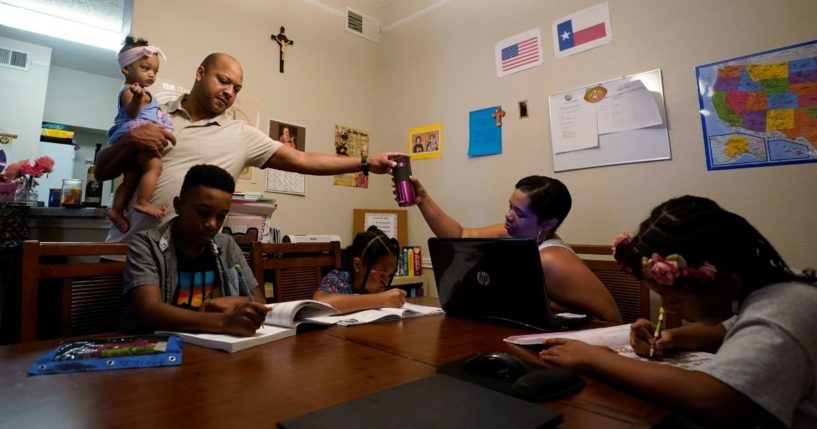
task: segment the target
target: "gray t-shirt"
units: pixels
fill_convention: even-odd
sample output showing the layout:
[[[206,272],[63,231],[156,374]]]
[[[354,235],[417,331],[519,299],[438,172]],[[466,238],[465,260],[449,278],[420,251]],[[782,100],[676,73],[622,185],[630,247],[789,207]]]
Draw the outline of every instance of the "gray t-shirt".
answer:
[[[723,344],[711,361],[697,369],[714,377],[742,393],[781,422],[787,427],[800,428],[817,428],[817,402],[815,362],[817,358],[817,337],[814,333],[814,313],[817,308],[817,286],[791,282],[766,286],[754,292],[743,302],[737,317],[723,324],[728,329]]]

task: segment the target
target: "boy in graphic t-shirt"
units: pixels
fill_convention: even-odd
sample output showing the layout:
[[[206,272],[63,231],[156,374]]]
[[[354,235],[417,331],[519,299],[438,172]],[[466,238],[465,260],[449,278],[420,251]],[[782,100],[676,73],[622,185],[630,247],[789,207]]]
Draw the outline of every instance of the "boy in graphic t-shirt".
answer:
[[[124,284],[126,304],[123,326],[127,331],[145,331],[160,330],[223,333],[250,337],[261,325],[268,310],[264,297],[240,249],[231,236],[218,233],[230,209],[235,184],[231,175],[219,167],[208,165],[198,165],[191,168],[185,176],[179,196],[174,198],[173,205],[178,216],[160,228],[140,232],[129,241]],[[249,300],[246,291],[251,291]]]

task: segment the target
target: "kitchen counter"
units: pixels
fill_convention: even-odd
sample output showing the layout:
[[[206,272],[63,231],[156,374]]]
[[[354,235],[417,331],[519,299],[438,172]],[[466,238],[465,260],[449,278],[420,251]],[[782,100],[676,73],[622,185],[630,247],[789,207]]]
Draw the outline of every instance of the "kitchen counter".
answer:
[[[85,242],[104,242],[111,222],[106,217],[107,208],[75,208],[53,207],[35,207],[30,209],[26,221],[30,230],[30,239],[45,241],[55,241],[70,242],[74,241]]]
[[[97,207],[93,208],[89,207],[77,208],[55,207],[33,207],[28,210],[31,217],[80,217],[85,218],[98,217],[105,218],[106,216],[107,208],[103,208]]]

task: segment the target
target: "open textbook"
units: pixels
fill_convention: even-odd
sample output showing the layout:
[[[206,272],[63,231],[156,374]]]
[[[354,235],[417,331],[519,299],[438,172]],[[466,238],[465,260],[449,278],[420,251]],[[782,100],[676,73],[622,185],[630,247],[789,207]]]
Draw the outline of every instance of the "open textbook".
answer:
[[[533,346],[540,345],[546,340],[552,338],[564,338],[580,340],[589,344],[608,347],[620,355],[640,360],[667,364],[693,370],[698,366],[709,361],[715,355],[705,352],[679,352],[656,357],[651,359],[644,358],[636,354],[630,345],[629,337],[630,329],[629,323],[611,327],[574,331],[520,335],[507,337],[503,340],[512,344]]]
[[[237,351],[296,335],[296,327],[302,323],[349,326],[366,323],[397,320],[404,318],[436,314],[444,312],[440,308],[407,303],[401,308],[386,308],[361,311],[342,315],[338,314],[338,310],[326,303],[313,300],[300,300],[278,303],[266,304],[271,310],[267,313],[265,323],[250,337],[241,337],[225,334],[214,334],[160,331],[156,333],[174,334],[182,338],[184,342],[231,352]]]
[[[426,306],[409,303],[405,303],[402,308],[385,308],[365,310],[353,313],[338,315],[311,317],[309,320],[315,323],[332,324],[337,324],[340,326],[351,326],[376,322],[382,322],[393,321],[401,319],[444,313],[442,309],[438,307]]]

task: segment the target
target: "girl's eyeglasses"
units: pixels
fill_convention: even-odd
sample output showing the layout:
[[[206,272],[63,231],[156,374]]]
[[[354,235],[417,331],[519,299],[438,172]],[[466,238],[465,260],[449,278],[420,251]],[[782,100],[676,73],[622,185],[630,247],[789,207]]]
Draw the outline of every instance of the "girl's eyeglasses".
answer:
[[[371,275],[375,278],[375,280],[381,283],[384,288],[388,288],[391,284],[393,279],[393,275],[386,272],[386,271],[371,269],[370,271]]]

